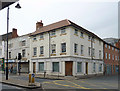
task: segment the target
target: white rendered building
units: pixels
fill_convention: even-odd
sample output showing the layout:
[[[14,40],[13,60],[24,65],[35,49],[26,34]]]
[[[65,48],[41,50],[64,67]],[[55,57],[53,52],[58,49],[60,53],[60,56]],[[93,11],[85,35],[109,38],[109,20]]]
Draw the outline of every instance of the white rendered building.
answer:
[[[103,72],[103,42],[101,38],[89,31],[66,19],[46,26],[43,26],[43,25],[42,21],[36,23],[36,30],[35,32],[31,34],[30,39],[30,63],[29,65],[31,74],[32,73],[38,74],[42,74],[45,72],[49,75],[71,76],[85,75],[102,74]]]

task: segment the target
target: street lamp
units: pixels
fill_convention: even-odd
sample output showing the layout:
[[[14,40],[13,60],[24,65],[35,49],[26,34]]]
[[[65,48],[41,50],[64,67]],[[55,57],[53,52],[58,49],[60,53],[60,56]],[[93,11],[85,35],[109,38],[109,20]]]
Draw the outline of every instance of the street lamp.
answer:
[[[7,12],[7,56],[6,61],[7,59],[6,66],[6,80],[8,80],[8,37],[9,25],[9,7],[8,5]],[[19,4],[19,3],[14,7],[20,9],[21,7]]]

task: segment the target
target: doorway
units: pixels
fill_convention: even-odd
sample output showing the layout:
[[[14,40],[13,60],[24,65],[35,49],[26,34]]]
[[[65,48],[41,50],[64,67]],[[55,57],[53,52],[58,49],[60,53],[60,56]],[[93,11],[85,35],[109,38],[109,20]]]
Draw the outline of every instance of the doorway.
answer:
[[[73,63],[73,61],[66,61],[65,64],[65,76],[72,76]]]
[[[86,73],[88,76],[88,62],[86,62]]]

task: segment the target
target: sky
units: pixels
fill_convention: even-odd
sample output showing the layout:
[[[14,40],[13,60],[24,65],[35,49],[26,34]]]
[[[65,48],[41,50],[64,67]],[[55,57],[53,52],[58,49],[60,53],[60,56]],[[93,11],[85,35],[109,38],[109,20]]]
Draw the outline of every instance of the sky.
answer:
[[[19,2],[22,8],[20,9],[16,9],[15,6],[18,2],[17,2],[10,6],[9,23],[9,32],[13,31],[12,30],[12,28],[16,28],[18,31],[18,35],[23,35],[25,34],[34,32],[36,28],[36,22],[42,20],[42,21],[44,24],[44,26],[66,19],[70,20],[80,26],[94,33],[100,37],[101,38],[107,38],[111,37],[118,38],[118,0],[19,0]],[[7,31],[7,8],[6,8],[0,11],[0,35],[5,34]]]

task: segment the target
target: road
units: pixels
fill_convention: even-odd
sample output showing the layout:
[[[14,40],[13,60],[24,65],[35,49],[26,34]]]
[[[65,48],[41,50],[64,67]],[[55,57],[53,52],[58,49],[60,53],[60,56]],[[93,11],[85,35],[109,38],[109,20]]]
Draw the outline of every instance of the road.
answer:
[[[15,90],[13,91],[17,90],[15,91],[20,91],[24,88],[21,88],[14,86],[3,84],[0,83],[1,88],[2,86],[2,91],[11,90]]]
[[[69,80],[55,80],[45,79],[35,78],[35,81],[43,84],[42,85],[42,86],[45,91],[49,89],[49,90],[52,89],[52,90],[55,89],[53,90],[57,89],[61,89],[67,91],[75,89],[79,90],[82,89],[88,89],[86,90],[91,89],[103,89],[103,91],[107,89],[109,89],[109,91],[113,91],[114,88],[114,91],[116,91],[117,88],[118,90],[118,76],[116,75],[112,76],[106,76],[94,77],[85,79]],[[11,75],[9,76],[16,79],[27,80],[27,82],[29,78],[27,77],[29,76],[20,75],[22,76]],[[111,89],[113,90],[110,90]]]

